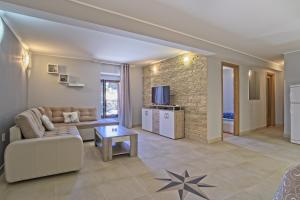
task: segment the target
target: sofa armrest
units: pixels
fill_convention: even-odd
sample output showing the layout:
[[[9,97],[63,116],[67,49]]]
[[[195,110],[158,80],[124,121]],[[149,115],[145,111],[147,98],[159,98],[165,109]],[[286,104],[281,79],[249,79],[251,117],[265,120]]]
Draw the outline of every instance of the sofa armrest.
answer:
[[[68,135],[64,135],[62,136],[47,137],[41,138],[27,139],[11,142],[7,147],[5,151],[5,177],[8,182],[14,182],[33,178],[45,176],[67,172],[80,170],[83,162],[83,143],[81,138],[76,136]]]
[[[22,135],[21,130],[19,127],[15,126],[14,126],[12,127],[11,127],[9,132],[10,134],[10,143],[11,143],[15,141],[20,140],[22,139]]]

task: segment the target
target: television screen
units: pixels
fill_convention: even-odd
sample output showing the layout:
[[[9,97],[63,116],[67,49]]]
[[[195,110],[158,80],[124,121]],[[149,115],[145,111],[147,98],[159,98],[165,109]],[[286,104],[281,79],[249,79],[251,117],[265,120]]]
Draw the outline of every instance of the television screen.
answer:
[[[170,103],[170,86],[160,86],[156,87],[152,87],[152,102],[153,104],[162,105],[169,105]]]

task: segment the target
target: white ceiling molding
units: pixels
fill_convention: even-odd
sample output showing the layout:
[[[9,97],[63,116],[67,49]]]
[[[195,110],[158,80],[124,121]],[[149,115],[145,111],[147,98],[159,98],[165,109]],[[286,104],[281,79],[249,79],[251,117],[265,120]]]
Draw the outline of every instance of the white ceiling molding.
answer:
[[[77,57],[61,55],[54,54],[50,54],[36,51],[31,51],[32,54],[45,56],[61,58],[68,59],[84,61],[96,63],[103,64],[119,66],[123,65],[121,64],[123,63],[119,63],[111,61],[106,61],[93,58],[83,57],[78,57],[77,55]]]
[[[0,12],[0,17],[4,22],[7,26],[17,39],[23,48],[27,50],[30,50],[28,46],[28,45],[25,44],[22,40],[22,39],[13,28],[7,19],[6,19],[4,14],[2,13],[4,12]]]
[[[294,50],[296,51],[291,51],[283,53],[285,55],[295,53],[300,52],[300,50]]]
[[[183,53],[182,53],[175,56],[173,56],[166,58],[160,60],[155,62],[153,62],[149,65],[154,65],[158,63],[160,63],[167,60],[178,57],[178,56],[183,55],[189,53],[187,52]],[[147,66],[146,64],[145,66]]]
[[[107,9],[87,3],[83,2],[79,0],[66,0],[75,4],[76,4],[101,11],[111,14],[115,15],[132,20],[133,20],[137,22],[152,26],[168,31],[185,36],[194,39],[199,40],[206,43],[229,50],[230,50],[237,53],[248,56],[267,63],[270,63],[279,67],[280,67],[280,63],[272,62],[274,61],[269,60],[250,54],[246,52],[242,51],[214,42],[208,40],[180,31],[164,26],[163,26],[147,21],[136,18],[122,13]]]

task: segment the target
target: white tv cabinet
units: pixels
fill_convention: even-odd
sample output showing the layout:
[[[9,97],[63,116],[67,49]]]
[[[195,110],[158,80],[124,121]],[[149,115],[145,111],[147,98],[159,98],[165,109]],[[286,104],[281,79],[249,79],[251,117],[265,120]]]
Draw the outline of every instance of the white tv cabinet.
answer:
[[[170,138],[175,139],[184,138],[185,134],[184,133],[184,111],[183,109],[182,111],[180,107],[170,106],[152,106],[154,107],[147,108],[143,108],[142,111],[142,129],[151,132]]]

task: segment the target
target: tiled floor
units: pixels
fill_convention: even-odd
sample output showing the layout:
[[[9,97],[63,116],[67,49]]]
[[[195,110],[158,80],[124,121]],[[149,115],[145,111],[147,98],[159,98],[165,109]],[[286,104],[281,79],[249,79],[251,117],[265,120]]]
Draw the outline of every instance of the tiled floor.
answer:
[[[0,182],[0,199],[11,200],[25,200],[30,199],[39,200],[48,199],[55,200],[76,199],[93,200],[145,200],[149,199],[174,200],[179,199],[177,192],[173,191],[156,193],[156,191],[166,183],[153,179],[157,177],[167,177],[164,168],[181,174],[186,168],[191,176],[208,175],[202,182],[217,186],[213,188],[205,188],[201,190],[212,199],[241,200],[264,200],[272,198],[278,186],[282,175],[287,168],[300,162],[300,146],[292,144],[281,138],[281,129],[273,128],[254,132],[245,136],[237,137],[226,137],[223,143],[207,145],[185,139],[175,141],[139,130],[139,158],[119,157],[110,162],[103,163],[99,152],[92,143],[85,143],[85,160],[84,167],[80,172],[54,176],[13,184],[6,184],[2,176]],[[185,200],[201,199],[192,194],[188,194]]]

